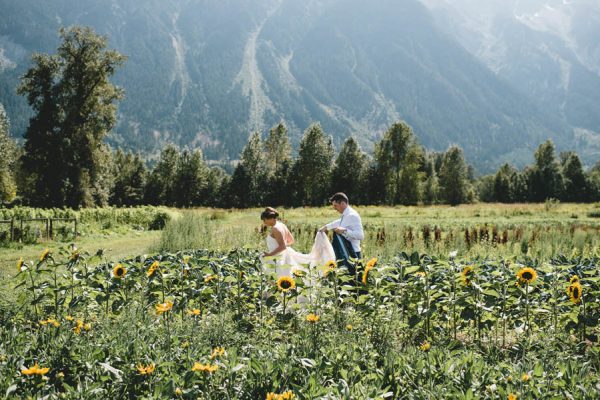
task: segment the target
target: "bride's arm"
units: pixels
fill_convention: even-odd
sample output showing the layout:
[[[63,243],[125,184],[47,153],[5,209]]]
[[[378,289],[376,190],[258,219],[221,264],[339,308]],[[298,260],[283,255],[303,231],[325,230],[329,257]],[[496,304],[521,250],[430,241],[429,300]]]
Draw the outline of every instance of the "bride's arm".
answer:
[[[283,251],[287,248],[282,232],[278,229],[274,227],[272,229],[272,234],[273,236],[276,240],[279,246],[272,251],[263,253],[263,256],[267,257],[272,256],[278,254]]]

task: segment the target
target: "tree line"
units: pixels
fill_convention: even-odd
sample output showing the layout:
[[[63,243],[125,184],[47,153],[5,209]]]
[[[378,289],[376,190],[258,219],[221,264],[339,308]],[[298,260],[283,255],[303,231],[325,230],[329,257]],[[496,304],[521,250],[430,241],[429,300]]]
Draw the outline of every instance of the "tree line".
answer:
[[[494,174],[475,179],[473,168],[466,163],[462,149],[454,145],[444,152],[431,152],[420,145],[410,127],[404,121],[393,124],[375,144],[373,154],[365,154],[354,137],[348,138],[337,152],[329,135],[316,122],[305,130],[297,154],[292,151],[286,126],[282,121],[263,137],[259,131],[251,135],[231,175],[206,161],[200,149],[180,149],[170,144],[162,150],[159,160],[150,168],[140,155],[109,148],[104,140],[116,123],[116,102],[124,96],[122,90],[111,83],[110,78],[125,61],[125,56],[107,48],[106,38],[96,35],[90,28],[74,27],[60,30],[62,43],[55,55],[34,54],[32,66],[22,78],[18,91],[25,96],[34,111],[21,148],[10,139],[8,118],[0,104],[0,197],[5,204],[17,201],[37,207],[86,207],[100,205],[132,206],[146,204],[182,207],[207,206],[220,207],[287,206],[322,205],[331,193],[344,190],[354,204],[461,204],[478,200],[493,202],[537,202],[552,198],[563,201],[583,202],[600,200],[600,163],[586,172],[577,154],[568,151],[557,156],[551,140],[541,144],[535,152],[535,162],[520,171],[506,163]]]

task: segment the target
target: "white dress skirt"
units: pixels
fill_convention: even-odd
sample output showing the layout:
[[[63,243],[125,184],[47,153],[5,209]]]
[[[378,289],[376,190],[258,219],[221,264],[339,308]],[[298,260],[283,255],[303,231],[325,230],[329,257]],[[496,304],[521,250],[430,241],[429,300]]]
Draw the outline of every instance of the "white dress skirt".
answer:
[[[288,247],[283,251],[277,254],[266,262],[267,266],[271,265],[275,266],[277,278],[284,276],[292,276],[293,273],[298,270],[308,273],[310,269],[321,267],[331,261],[335,260],[335,253],[326,233],[318,232],[315,237],[315,240],[310,253],[306,254],[298,252],[291,247]],[[278,247],[277,240],[268,234],[266,241],[269,252]],[[321,274],[324,272],[321,269]]]

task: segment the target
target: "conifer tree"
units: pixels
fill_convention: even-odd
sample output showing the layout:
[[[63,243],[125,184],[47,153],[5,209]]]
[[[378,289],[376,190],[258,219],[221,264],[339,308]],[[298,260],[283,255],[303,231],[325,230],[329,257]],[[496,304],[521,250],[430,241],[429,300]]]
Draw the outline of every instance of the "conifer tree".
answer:
[[[146,186],[144,198],[147,204],[164,205],[175,205],[176,188],[174,186],[180,154],[178,149],[173,145],[169,143],[161,152],[160,159],[151,172]]]
[[[535,162],[530,171],[528,178],[528,185],[530,192],[531,200],[540,202],[550,198],[558,199],[562,193],[563,183],[559,165],[556,159],[554,143],[549,140],[539,146],[535,153]]]
[[[179,207],[188,207],[204,205],[207,201],[208,177],[209,172],[204,160],[202,153],[199,149],[193,151],[185,149],[181,154],[178,160],[174,182],[174,189],[173,194],[175,201],[175,205]]]
[[[470,201],[469,184],[467,177],[467,166],[464,158],[462,149],[456,146],[451,146],[444,155],[443,161],[440,170],[440,175],[439,177],[443,202],[444,201],[452,205],[456,205]]]
[[[273,206],[290,205],[291,201],[289,194],[290,181],[289,181],[291,169],[293,164],[291,153],[292,149],[289,140],[287,129],[283,122],[270,130],[269,134],[265,142],[267,171],[269,177],[266,191],[265,202]]]
[[[266,190],[268,187],[268,172],[263,145],[259,132],[255,132],[250,137],[248,142],[242,151],[240,163],[236,167],[230,185],[230,199],[233,206],[240,207],[261,206],[264,202]]]
[[[16,145],[10,136],[10,123],[8,117],[2,104],[0,103],[0,180],[0,202],[12,201],[16,195],[15,173],[16,163],[16,155],[17,149]]]
[[[589,200],[589,183],[586,177],[579,157],[573,152],[569,152],[567,153],[561,154],[562,164],[561,162],[562,175],[564,179],[564,192],[562,199],[569,202],[581,202]]]
[[[364,184],[367,172],[367,157],[353,137],[349,137],[344,143],[337,157],[332,171],[331,186],[330,193],[340,192],[344,192],[354,204],[359,204],[363,202],[368,202],[365,190],[366,189]]]
[[[133,206],[143,204],[144,198],[144,193],[147,176],[147,169],[144,162],[138,154],[134,155],[130,153],[125,154],[120,148],[115,154],[113,166],[114,182],[113,188],[111,192],[110,203],[119,206]]]

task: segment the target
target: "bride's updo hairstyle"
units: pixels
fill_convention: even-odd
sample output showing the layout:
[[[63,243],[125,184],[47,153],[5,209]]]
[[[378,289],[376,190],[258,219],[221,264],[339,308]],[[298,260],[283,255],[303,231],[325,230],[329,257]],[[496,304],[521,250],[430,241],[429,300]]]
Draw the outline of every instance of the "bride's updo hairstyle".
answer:
[[[271,219],[276,218],[280,215],[279,214],[275,209],[271,207],[267,207],[261,214],[261,220]]]

